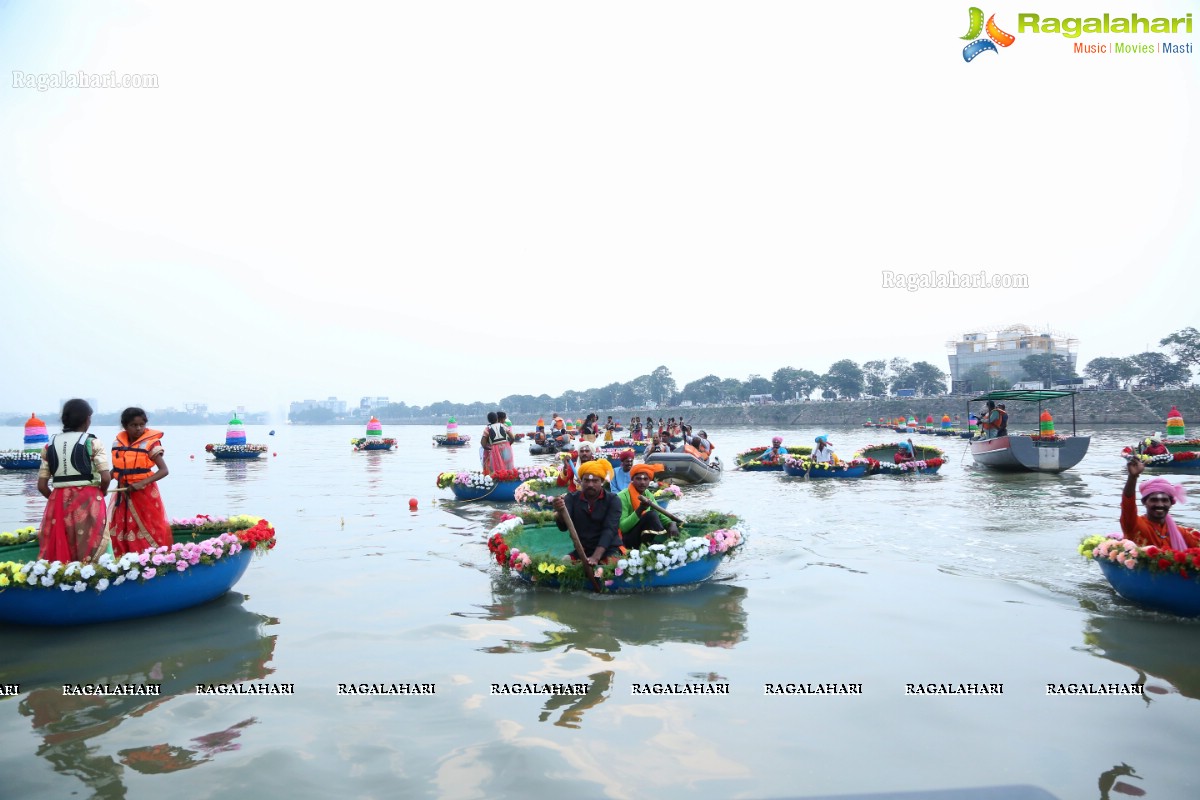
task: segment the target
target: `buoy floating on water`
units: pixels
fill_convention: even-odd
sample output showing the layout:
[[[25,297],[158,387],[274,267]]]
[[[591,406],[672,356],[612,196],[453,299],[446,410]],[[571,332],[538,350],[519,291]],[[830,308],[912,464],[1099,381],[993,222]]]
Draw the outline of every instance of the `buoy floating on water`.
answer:
[[[418,510],[418,500],[415,498],[410,498],[409,503],[409,507],[410,511],[414,511]]]

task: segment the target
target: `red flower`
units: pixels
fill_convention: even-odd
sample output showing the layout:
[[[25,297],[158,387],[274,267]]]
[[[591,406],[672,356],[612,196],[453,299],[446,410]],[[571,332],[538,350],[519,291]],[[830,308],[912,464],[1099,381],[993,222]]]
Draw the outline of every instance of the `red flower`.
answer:
[[[1158,565],[1159,569],[1165,570],[1171,568],[1172,564],[1171,560],[1167,558],[1163,558],[1158,561]]]
[[[1188,573],[1186,569],[1181,567],[1179,570],[1179,573],[1181,577],[1186,578],[1188,577]]]
[[[1151,545],[1145,548],[1145,554],[1150,557],[1158,556],[1159,550],[1156,546]]]
[[[1178,563],[1184,563],[1186,560],[1186,554],[1182,552],[1175,552],[1174,555],[1175,561]]]

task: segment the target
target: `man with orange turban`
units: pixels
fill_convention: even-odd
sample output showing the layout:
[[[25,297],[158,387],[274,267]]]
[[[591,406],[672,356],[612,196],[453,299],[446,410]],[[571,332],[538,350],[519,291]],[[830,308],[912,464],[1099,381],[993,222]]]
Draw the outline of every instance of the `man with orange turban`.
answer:
[[[1155,478],[1142,484],[1140,491],[1147,514],[1138,516],[1134,495],[1138,477],[1144,472],[1145,464],[1139,459],[1133,458],[1128,461],[1127,469],[1128,475],[1122,496],[1120,521],[1123,535],[1141,547],[1153,546],[1178,551],[1200,546],[1200,532],[1185,526],[1178,526],[1169,512],[1173,504],[1186,502],[1186,493],[1183,486],[1172,483],[1162,478]]]
[[[645,496],[653,476],[665,469],[661,464],[641,464],[630,468],[631,480],[630,486],[618,494],[621,506],[621,514],[619,525],[622,540],[626,548],[632,549],[640,547],[643,542],[664,531],[673,536],[678,535],[678,529],[673,521],[657,513],[651,513]]]
[[[587,563],[594,565],[620,554],[621,540],[618,527],[621,514],[621,502],[616,495],[605,491],[604,486],[608,476],[612,474],[612,466],[605,460],[592,460],[580,464],[578,478],[581,489],[563,496],[555,497],[553,503],[557,513],[556,522],[559,530],[567,531],[567,514],[573,524],[587,557]]]

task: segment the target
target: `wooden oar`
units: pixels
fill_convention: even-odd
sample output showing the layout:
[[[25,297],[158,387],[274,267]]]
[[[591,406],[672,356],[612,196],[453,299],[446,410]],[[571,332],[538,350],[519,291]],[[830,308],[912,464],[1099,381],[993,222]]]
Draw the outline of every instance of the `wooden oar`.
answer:
[[[585,572],[589,579],[593,592],[601,593],[603,590],[599,580],[595,575],[594,567],[588,561],[587,555],[573,523],[568,510],[565,508],[560,512],[566,523],[568,531],[571,537],[575,547],[577,556],[580,558]]]
[[[684,520],[675,515],[652,502],[643,495],[641,500],[644,504],[648,505],[650,509],[655,511],[665,516],[680,525],[685,524]]]

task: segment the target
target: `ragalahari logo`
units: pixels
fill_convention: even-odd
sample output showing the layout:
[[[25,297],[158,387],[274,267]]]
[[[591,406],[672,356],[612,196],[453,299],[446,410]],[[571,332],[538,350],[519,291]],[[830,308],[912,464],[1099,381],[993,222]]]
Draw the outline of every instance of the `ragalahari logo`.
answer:
[[[972,6],[969,10],[970,27],[966,35],[960,38],[967,40],[973,40],[963,48],[963,57],[966,62],[970,62],[977,56],[986,51],[997,52],[997,44],[1001,47],[1009,47],[1015,40],[1014,36],[1001,30],[996,24],[994,13],[984,24],[984,15],[981,9]],[[986,31],[987,38],[981,38],[980,34]]]

